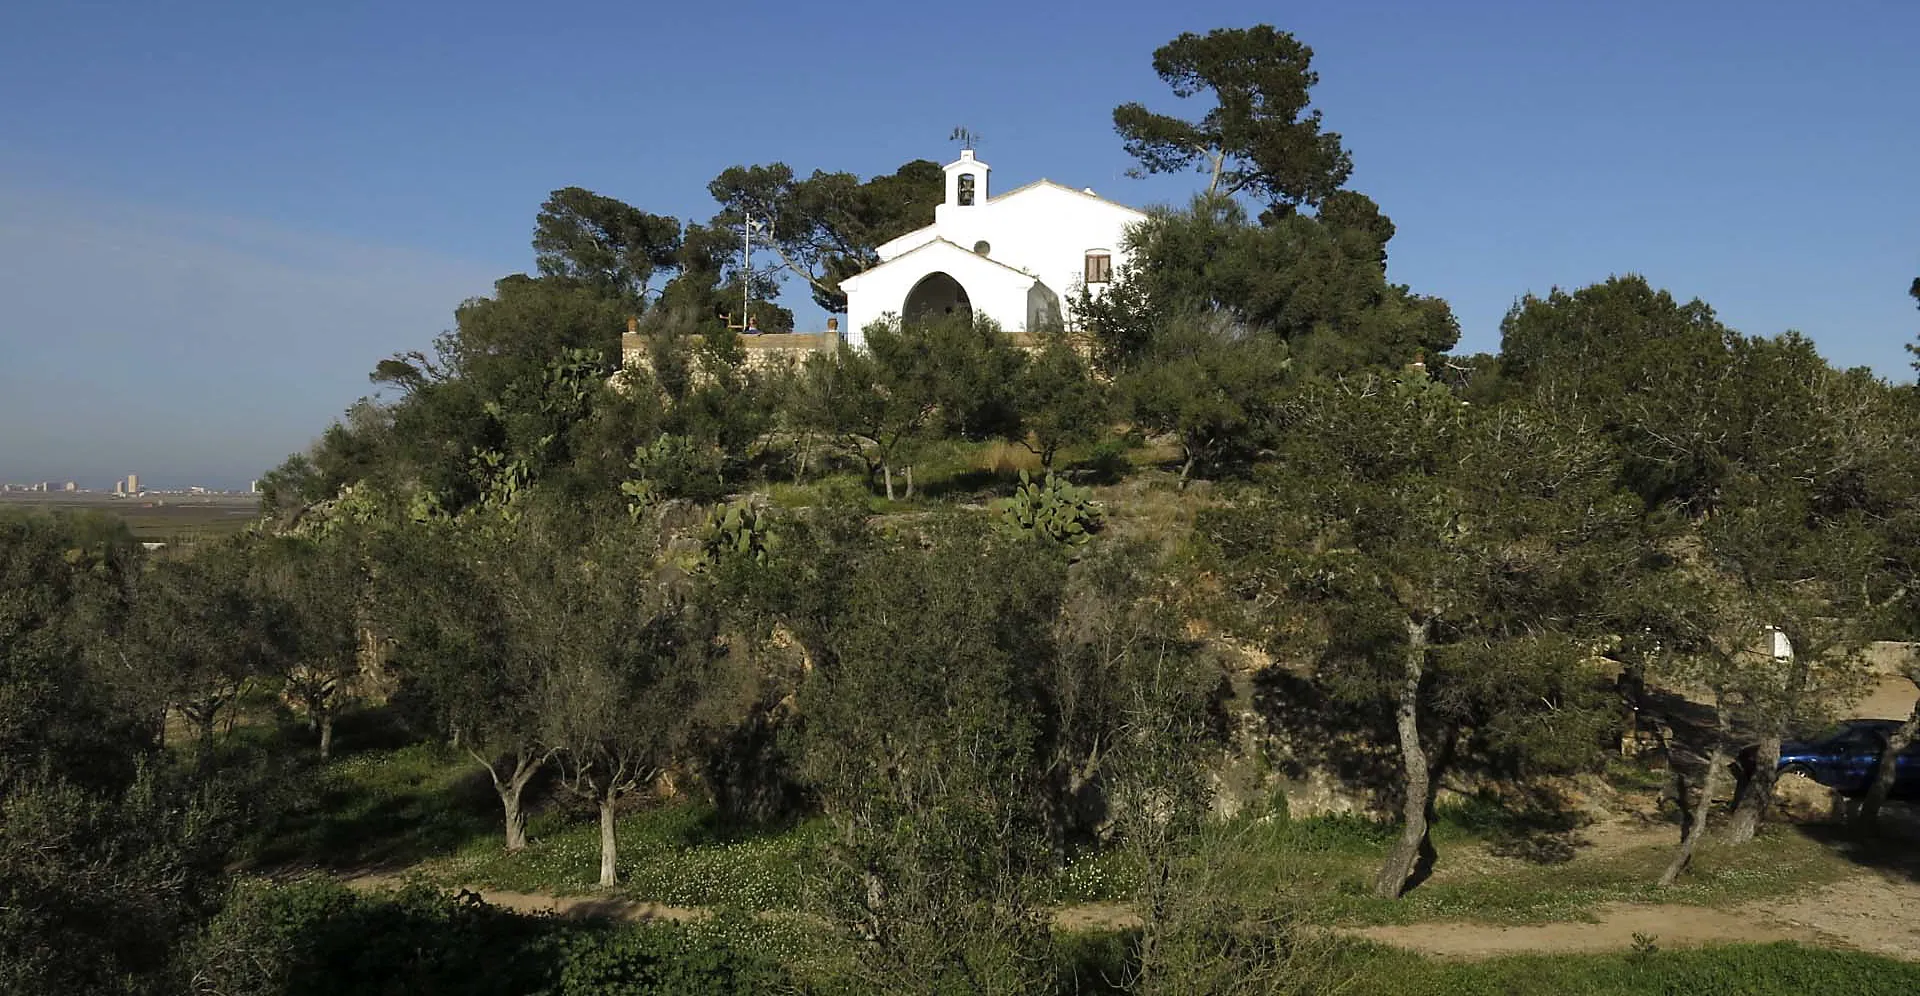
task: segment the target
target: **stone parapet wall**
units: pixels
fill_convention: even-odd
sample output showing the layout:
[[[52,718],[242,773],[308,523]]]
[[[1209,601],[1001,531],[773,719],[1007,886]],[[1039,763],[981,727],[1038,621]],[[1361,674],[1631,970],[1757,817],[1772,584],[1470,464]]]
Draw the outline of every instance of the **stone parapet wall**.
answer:
[[[840,341],[837,333],[830,331],[817,333],[768,333],[740,336],[739,340],[746,354],[746,366],[750,369],[765,369],[784,364],[797,365],[813,354],[836,349]],[[624,366],[646,368],[650,365],[650,353],[647,335],[626,332],[622,337],[622,357]],[[703,341],[701,336],[691,336],[690,341],[696,347]]]

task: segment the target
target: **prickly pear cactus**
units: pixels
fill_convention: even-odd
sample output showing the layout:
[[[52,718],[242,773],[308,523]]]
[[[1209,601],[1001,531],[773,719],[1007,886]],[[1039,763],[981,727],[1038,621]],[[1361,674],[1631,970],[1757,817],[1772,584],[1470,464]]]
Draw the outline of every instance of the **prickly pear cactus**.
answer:
[[[637,519],[647,509],[664,500],[682,498],[704,501],[719,497],[723,490],[719,452],[715,448],[683,435],[663,434],[650,444],[636,448],[629,465],[637,476],[620,484],[620,492],[627,497],[630,515]]]
[[[735,557],[748,557],[759,563],[765,563],[770,553],[779,548],[773,513],[767,507],[751,501],[743,501],[713,508],[710,512],[704,530],[706,559],[714,564]]]
[[[1036,536],[1055,543],[1078,546],[1085,543],[1100,529],[1103,517],[1088,488],[1071,485],[1051,474],[1041,483],[1035,484],[1024,469],[1020,474],[1021,483],[1011,497],[996,501],[993,506],[999,511],[1003,528]]]

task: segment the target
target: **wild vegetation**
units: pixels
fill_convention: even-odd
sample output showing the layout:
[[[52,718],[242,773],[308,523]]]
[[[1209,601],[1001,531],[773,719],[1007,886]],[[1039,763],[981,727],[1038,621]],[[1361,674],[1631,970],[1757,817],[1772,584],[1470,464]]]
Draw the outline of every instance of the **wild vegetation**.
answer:
[[[929,221],[941,173],[922,161],[870,180],[773,164],[731,168],[714,181],[715,218],[687,225],[575,187],[556,190],[535,219],[536,275],[512,275],[459,309],[433,349],[380,360],[372,397],[265,478],[262,518],[244,534],[152,561],[120,524],[83,514],[0,517],[0,990],[26,992],[1137,993],[1706,991],[1733,977],[1752,991],[1911,991],[1913,966],[1788,946],[1440,966],[1344,939],[1331,928],[1452,914],[1503,920],[1573,916],[1604,900],[1744,898],[1834,876],[1846,859],[1814,840],[1764,833],[1781,742],[1865,687],[1867,642],[1913,635],[1920,504],[1915,388],[1827,364],[1803,336],[1750,337],[1634,275],[1519,300],[1504,322],[1499,355],[1459,356],[1449,307],[1387,278],[1392,221],[1349,182],[1352,158],[1311,107],[1311,49],[1263,25],[1178,38],[1153,56],[1174,94],[1214,105],[1195,122],[1123,104],[1113,120],[1144,171],[1201,170],[1205,191],[1139,225],[1118,283],[1025,348],[984,319],[874,326],[865,341],[785,367],[750,364],[724,320],[745,294],[766,331],[791,325],[772,299],[786,273],[828,308],[883,241]],[[1563,787],[1579,779],[1672,783],[1668,838],[1565,874],[1540,840],[1570,814]],[[452,886],[667,904],[692,922],[642,924],[519,916]],[[1277,766],[1325,772],[1389,818],[1290,814]],[[1446,849],[1473,844],[1536,860],[1501,879],[1449,878]],[[1661,772],[1619,759],[1635,716],[1664,717]],[[767,224],[778,267],[749,273],[731,247],[746,213]],[[399,893],[361,894],[329,879],[373,872],[417,878]],[[1090,901],[1117,911],[1091,931],[1061,926],[1059,907]],[[647,364],[620,368],[629,318],[651,343]],[[1229,769],[1252,760],[1260,791],[1228,798]]]

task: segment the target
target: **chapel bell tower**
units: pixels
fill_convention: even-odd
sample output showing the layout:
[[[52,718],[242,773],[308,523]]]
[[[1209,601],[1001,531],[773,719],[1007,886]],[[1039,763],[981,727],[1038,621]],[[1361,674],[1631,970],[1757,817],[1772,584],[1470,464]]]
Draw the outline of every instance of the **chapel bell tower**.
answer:
[[[988,200],[988,174],[991,167],[975,158],[973,149],[968,148],[961,151],[960,159],[945,166],[946,182],[946,194],[943,206],[949,209],[974,207]]]

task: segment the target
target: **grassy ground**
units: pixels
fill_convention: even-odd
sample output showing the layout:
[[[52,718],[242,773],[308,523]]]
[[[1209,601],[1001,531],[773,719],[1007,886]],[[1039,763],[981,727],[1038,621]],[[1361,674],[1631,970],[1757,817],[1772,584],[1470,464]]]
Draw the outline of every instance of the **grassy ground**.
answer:
[[[433,859],[499,834],[499,809],[482,770],[464,754],[438,745],[415,745],[394,749],[349,753],[323,768],[309,767],[300,775],[306,782],[270,834],[258,844],[253,861],[261,866],[312,865],[335,870],[405,867]]]
[[[1318,921],[1346,925],[1370,925],[1446,919],[1467,919],[1512,924],[1591,919],[1594,909],[1613,901],[1683,903],[1718,907],[1788,893],[1843,877],[1853,866],[1823,845],[1791,830],[1776,830],[1739,849],[1703,842],[1685,879],[1665,891],[1653,884],[1669,859],[1676,840],[1656,828],[1627,846],[1552,864],[1491,856],[1486,832],[1443,817],[1434,834],[1439,857],[1432,877],[1397,901],[1373,897],[1370,881],[1396,831],[1390,825],[1355,819],[1249,822],[1219,827],[1209,853],[1234,867],[1217,878],[1251,898],[1288,894],[1305,901]]]
[[[1241,820],[1214,828],[1202,849],[1218,883],[1251,901],[1289,896],[1303,922],[1333,927],[1464,919],[1507,924],[1586,920],[1604,902],[1629,901],[1731,906],[1758,898],[1789,894],[1857,871],[1836,845],[1783,827],[1740,849],[1704,846],[1688,879],[1674,890],[1651,886],[1674,844],[1666,828],[1650,827],[1550,864],[1494,855],[1503,828],[1481,808],[1447,810],[1435,831],[1440,860],[1435,875],[1400,901],[1378,900],[1368,893],[1372,872],[1394,835],[1392,826],[1351,818]],[[597,824],[590,813],[550,793],[531,823],[529,849],[512,856],[502,851],[496,800],[478,767],[463,753],[434,745],[368,746],[368,734],[331,766],[310,768],[309,800],[259,849],[262,859],[342,871],[376,867],[443,885],[559,895],[597,895]],[[1299,991],[1365,993],[1375,996],[1449,996],[1486,993],[1555,996],[1661,993],[1770,994],[1920,992],[1920,966],[1854,953],[1779,943],[1662,951],[1652,937],[1631,953],[1501,957],[1472,963],[1433,959],[1356,940],[1330,939],[1308,967],[1316,981]],[[803,905],[803,875],[826,830],[816,822],[761,832],[730,831],[705,806],[681,801],[622,814],[619,897],[720,911],[791,912]],[[724,933],[726,943],[824,979],[846,969],[844,944],[793,917],[720,917],[703,928]],[[1096,926],[1057,935],[1065,991],[1088,995],[1117,992],[1110,983],[1125,970],[1129,935]],[[1126,898],[1132,887],[1121,854],[1083,855],[1053,883],[1051,898],[1060,905]]]
[[[256,502],[237,506],[229,504],[186,504],[159,506],[131,506],[113,509],[127,524],[130,531],[139,540],[187,545],[237,533],[259,516]]]
[[[347,751],[326,767],[306,766],[288,811],[254,849],[251,862],[258,867],[316,867],[339,872],[411,873],[444,884],[562,895],[596,892],[599,846],[597,817],[548,790],[529,823],[529,846],[517,855],[504,852],[499,803],[482,768],[462,751],[432,743]],[[817,846],[818,824],[761,833],[734,831],[720,826],[709,806],[674,803],[623,813],[618,823],[620,896],[677,905],[762,910],[791,908],[799,902],[800,862]]]
[[[1648,994],[1708,994],[1716,996],[1808,996],[1812,994],[1848,994],[1852,996],[1890,996],[1920,992],[1920,966],[1868,955],[1787,944],[1725,946],[1681,951],[1642,950],[1630,953],[1597,955],[1520,956],[1468,963],[1440,961],[1378,948],[1359,950],[1349,957],[1346,967],[1352,973],[1341,991],[1381,996],[1641,996]]]
[[[1789,893],[1842,877],[1855,867],[1832,847],[1790,829],[1777,829],[1741,849],[1703,844],[1689,875],[1672,890],[1652,886],[1675,843],[1660,827],[1596,853],[1582,852],[1555,864],[1492,856],[1490,846],[1500,835],[1483,814],[1456,810],[1444,813],[1435,835],[1440,856],[1434,876],[1397,902],[1370,895],[1371,877],[1395,833],[1391,825],[1351,818],[1244,820],[1216,827],[1205,848],[1206,859],[1228,869],[1216,877],[1251,900],[1292,895],[1321,922],[1355,926],[1460,918],[1513,924],[1586,919],[1609,901],[1672,902],[1720,906]],[[594,892],[598,865],[598,827],[592,814],[551,793],[530,823],[528,849],[510,856],[501,847],[498,806],[483,773],[464,753],[431,744],[355,752],[313,773],[304,801],[259,848],[259,863],[316,865],[334,869],[409,868],[435,881],[525,892],[575,894]],[[792,909],[799,903],[803,869],[825,830],[818,822],[766,831],[729,830],[704,805],[682,802],[625,812],[619,822],[621,897],[679,905],[767,910]],[[1124,899],[1132,887],[1118,854],[1086,854],[1070,864],[1054,884],[1052,898],[1063,904]]]
[[[720,829],[709,807],[679,802],[623,815],[617,824],[619,885],[613,893],[622,897],[688,907],[731,908],[756,911],[792,910],[801,904],[802,869],[809,855],[817,850],[821,826],[814,823],[763,834]],[[600,844],[598,822],[584,814],[550,810],[529,823],[530,846],[518,855],[505,854],[497,837],[473,840],[443,859],[428,862],[420,870],[434,880],[503,890],[561,894],[596,892]]]
[[[1809,996],[1813,994],[1892,996],[1920,991],[1920,966],[1871,955],[1784,943],[1663,951],[1652,945],[1619,954],[1526,955],[1467,962],[1433,959],[1361,942],[1344,942],[1322,955],[1308,956],[1298,972],[1287,976],[1288,992],[1364,994],[1368,996],[1648,996]],[[1083,996],[1123,992],[1109,983],[1121,967],[1127,940],[1120,934],[1104,934],[1065,939],[1061,947],[1067,991]]]

